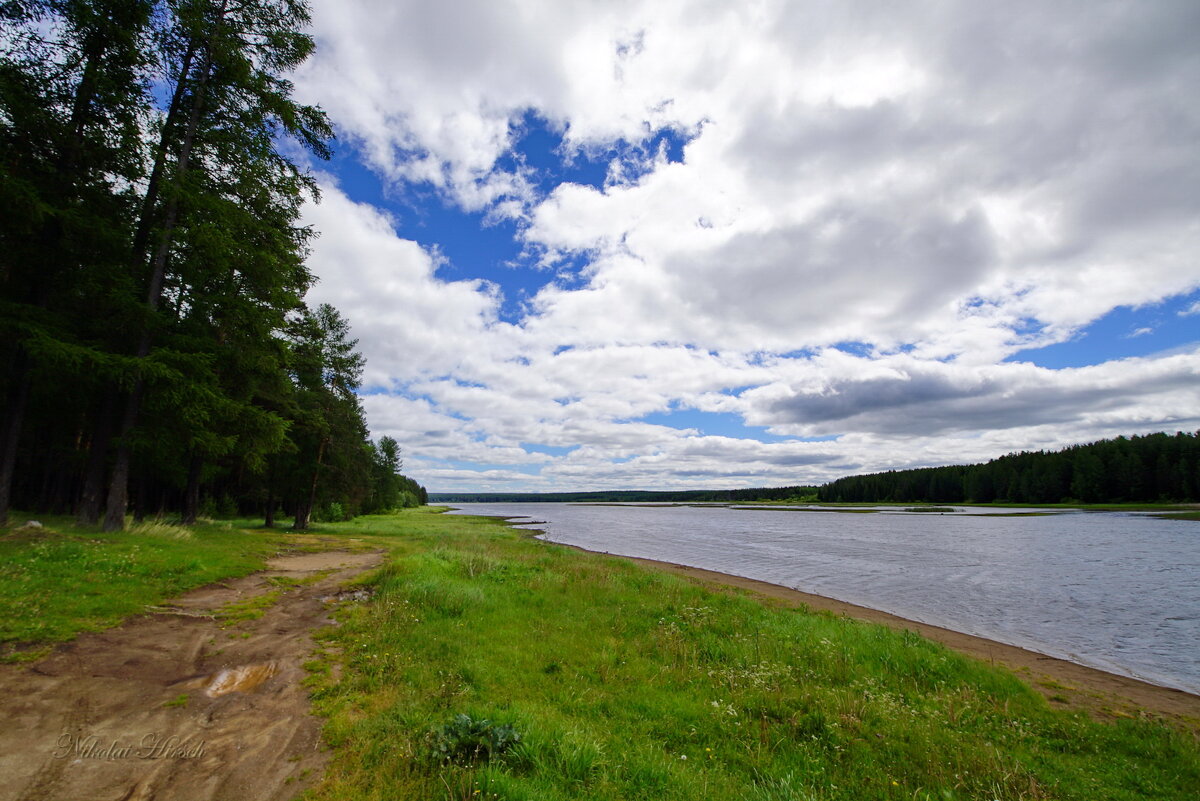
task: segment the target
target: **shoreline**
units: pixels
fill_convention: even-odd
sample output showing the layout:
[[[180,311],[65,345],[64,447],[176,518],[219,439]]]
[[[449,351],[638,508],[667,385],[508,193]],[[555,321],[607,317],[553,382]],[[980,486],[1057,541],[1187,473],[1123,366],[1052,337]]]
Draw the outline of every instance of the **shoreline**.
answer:
[[[546,539],[541,530],[519,529],[547,543],[590,554],[634,562],[650,568],[679,575],[715,590],[742,590],[764,602],[785,608],[805,607],[815,612],[824,612],[886,626],[895,630],[910,630],[962,654],[1008,668],[1046,698],[1053,708],[1084,710],[1104,719],[1131,718],[1147,713],[1167,718],[1195,732],[1200,732],[1200,695],[1091,667],[986,638],[908,619],[886,612],[756,579],[648,558],[619,555]]]

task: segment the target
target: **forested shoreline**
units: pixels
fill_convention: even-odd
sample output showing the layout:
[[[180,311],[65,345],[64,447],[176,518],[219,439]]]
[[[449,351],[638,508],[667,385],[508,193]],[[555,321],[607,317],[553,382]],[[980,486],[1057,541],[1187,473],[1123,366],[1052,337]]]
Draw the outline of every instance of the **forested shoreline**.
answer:
[[[841,478],[820,487],[817,495],[822,502],[912,502],[1103,503],[1182,502],[1200,499],[1200,432],[1169,435],[1164,433],[1109,439],[1050,452],[1044,451],[1014,453],[980,464],[926,468],[887,472]]]
[[[293,0],[8,0],[0,3],[0,351],[0,524],[12,509],[75,515],[80,524],[122,529],[127,517],[173,516],[190,523],[202,515],[261,514],[268,526],[285,514],[301,529],[313,518],[335,519],[424,502],[424,488],[400,475],[399,445],[392,439],[371,442],[357,394],[363,364],[347,321],[334,307],[304,302],[314,278],[304,263],[314,231],[298,223],[302,203],[318,193],[306,162],[329,157],[333,132],[322,110],[295,102],[288,76],[313,50],[307,6]]]
[[[434,493],[434,502],[736,502],[856,502],[873,503],[904,502],[983,503],[1172,503],[1200,500],[1200,432],[1171,434],[1161,433],[1111,439],[1051,452],[1044,451],[1012,453],[980,464],[931,467],[845,477],[820,486],[801,485],[772,488],[678,491],[594,491],[563,493]]]
[[[651,491],[647,490],[614,490],[550,493],[435,493],[430,495],[431,501],[439,503],[472,502],[488,503],[511,502],[574,502],[578,503],[683,502],[703,503],[708,502],[790,501],[797,502],[816,499],[817,487],[756,488],[727,490]]]

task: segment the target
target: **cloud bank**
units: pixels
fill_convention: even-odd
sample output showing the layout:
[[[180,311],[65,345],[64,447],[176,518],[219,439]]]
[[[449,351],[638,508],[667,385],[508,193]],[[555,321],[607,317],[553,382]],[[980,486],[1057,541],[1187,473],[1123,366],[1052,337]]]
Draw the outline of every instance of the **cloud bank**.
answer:
[[[393,193],[422,186],[449,207],[511,224],[527,263],[546,277],[515,320],[502,317],[507,269],[450,281],[439,253],[403,238],[388,210],[366,204],[335,175],[323,176],[325,201],[305,211],[321,234],[311,260],[321,282],[313,294],[349,315],[368,361],[365,403],[374,433],[395,435],[406,447],[409,472],[434,490],[768,485],[822,481],[853,471],[991,458],[1012,449],[1054,447],[1114,434],[1200,428],[1200,346],[1184,344],[1171,353],[1052,369],[1021,362],[1021,350],[1063,342],[1116,307],[1147,307],[1200,289],[1200,108],[1191,98],[1200,80],[1200,6],[1190,2],[961,4],[618,2],[320,2],[313,3],[317,55],[295,79],[303,100],[323,104],[349,146]],[[605,181],[549,183],[521,154],[521,135],[532,119],[562,140],[555,155],[564,164],[607,159]]]

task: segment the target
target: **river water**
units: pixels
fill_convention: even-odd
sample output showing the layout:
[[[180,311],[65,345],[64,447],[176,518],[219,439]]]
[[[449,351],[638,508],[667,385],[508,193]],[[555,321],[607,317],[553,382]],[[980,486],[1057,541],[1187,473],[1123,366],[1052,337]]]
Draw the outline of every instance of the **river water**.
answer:
[[[1136,513],[1071,512],[1044,516],[1013,516],[960,509],[954,514],[912,513],[897,509],[860,513],[753,508],[517,503],[511,504],[457,504],[460,513],[522,518],[548,540],[615,554],[648,558],[749,577],[893,613],[906,618],[988,638],[1095,667],[1200,694],[1200,523],[1159,519]]]

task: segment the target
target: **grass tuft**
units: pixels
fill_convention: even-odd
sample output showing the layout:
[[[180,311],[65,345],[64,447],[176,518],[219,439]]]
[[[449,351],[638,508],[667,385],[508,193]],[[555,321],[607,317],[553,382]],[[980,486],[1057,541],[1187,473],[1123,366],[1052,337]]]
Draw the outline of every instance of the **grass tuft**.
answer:
[[[127,530],[129,534],[136,536],[157,536],[180,540],[190,540],[193,535],[192,530],[186,526],[168,523],[161,521],[145,521],[129,526]]]

